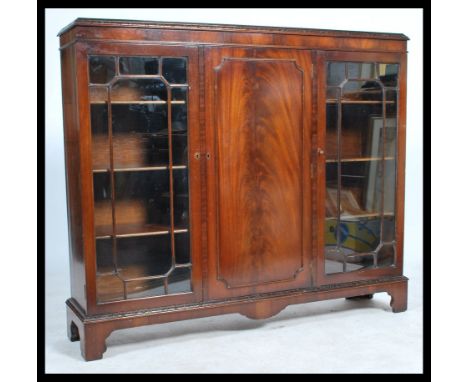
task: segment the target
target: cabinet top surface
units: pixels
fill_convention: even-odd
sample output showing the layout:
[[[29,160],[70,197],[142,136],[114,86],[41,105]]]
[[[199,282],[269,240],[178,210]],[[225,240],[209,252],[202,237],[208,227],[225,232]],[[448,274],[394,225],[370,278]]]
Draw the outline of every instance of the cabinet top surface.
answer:
[[[274,33],[296,35],[335,37],[369,38],[391,40],[408,40],[409,38],[403,34],[395,33],[384,33],[319,29],[282,27],[220,24],[170,22],[150,21],[127,20],[105,19],[78,18],[62,29],[58,34],[59,36],[76,27],[109,27],[132,28],[161,29],[175,29],[191,31],[210,31],[247,33],[252,32]]]

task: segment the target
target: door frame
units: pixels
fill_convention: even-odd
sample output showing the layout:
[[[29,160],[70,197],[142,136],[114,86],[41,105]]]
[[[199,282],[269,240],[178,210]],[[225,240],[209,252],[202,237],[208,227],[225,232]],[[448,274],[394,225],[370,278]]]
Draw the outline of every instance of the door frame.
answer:
[[[202,297],[202,256],[201,239],[202,235],[201,194],[201,165],[199,160],[195,159],[195,153],[200,151],[199,104],[199,71],[198,50],[197,46],[173,46],[157,44],[146,44],[97,42],[77,42],[74,47],[76,56],[77,106],[80,121],[76,121],[80,136],[79,142],[81,183],[81,202],[83,214],[82,224],[83,240],[83,249],[85,265],[85,276],[86,310],[88,315],[116,313],[135,310],[155,308],[170,305],[190,303],[201,301]],[[192,292],[161,296],[97,303],[96,282],[96,253],[94,227],[94,200],[92,162],[90,108],[88,89],[88,55],[164,56],[183,56],[188,58],[188,153],[189,189],[190,243],[192,270]]]
[[[312,143],[315,135],[314,90],[313,82],[314,60],[314,53],[310,50],[254,47],[233,47],[217,46],[203,48],[205,108],[205,120],[206,152],[210,153],[211,160],[206,160],[206,219],[207,223],[206,278],[204,293],[204,300],[223,299],[232,297],[273,292],[284,290],[302,288],[308,288],[313,285],[312,228],[312,198],[315,181],[311,178],[312,156]],[[302,167],[302,262],[302,267],[296,273],[291,281],[272,281],[267,283],[229,288],[219,275],[219,229],[218,158],[216,115],[217,105],[215,95],[215,87],[216,81],[215,68],[222,64],[224,59],[245,59],[271,61],[294,61],[295,65],[303,72],[303,98]]]
[[[369,268],[343,273],[325,274],[325,257],[324,253],[326,180],[326,160],[325,155],[317,155],[317,173],[318,187],[317,194],[318,202],[316,215],[317,221],[317,238],[314,250],[316,261],[315,278],[319,286],[340,283],[383,278],[387,276],[402,275],[403,267],[404,212],[405,151],[406,123],[406,99],[407,53],[394,52],[390,53],[321,51],[317,51],[317,69],[318,73],[317,82],[318,95],[317,100],[318,135],[316,151],[325,150],[326,138],[326,64],[328,60],[340,61],[363,62],[372,61],[386,63],[395,63],[400,65],[399,79],[397,141],[396,187],[395,192],[396,199],[395,206],[395,238],[396,244],[395,265],[382,268]]]

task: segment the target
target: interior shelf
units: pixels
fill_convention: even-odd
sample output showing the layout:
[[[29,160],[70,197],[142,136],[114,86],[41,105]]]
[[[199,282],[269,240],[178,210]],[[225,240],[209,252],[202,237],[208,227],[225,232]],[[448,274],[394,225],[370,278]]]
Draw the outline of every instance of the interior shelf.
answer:
[[[113,171],[116,172],[127,172],[148,171],[156,171],[167,170],[171,167],[169,166],[149,166],[145,167],[140,167],[118,168],[114,168]],[[93,173],[103,173],[108,172],[111,170],[107,168],[103,168],[105,169],[93,169]],[[174,170],[185,169],[188,167],[185,165],[173,165],[172,168]]]
[[[360,218],[372,218],[379,217],[381,213],[377,212],[371,212],[367,213],[349,215],[342,215],[340,216],[340,220],[346,220]],[[394,212],[384,212],[384,217],[390,217],[394,216]],[[337,216],[331,217],[327,216],[325,220],[337,220]]]
[[[150,100],[146,101],[142,100],[137,100],[133,101],[129,100],[118,100],[114,101],[111,101],[111,104],[115,105],[116,104],[158,104],[164,105],[169,103],[168,102],[163,100]],[[107,100],[95,100],[97,101],[93,101],[89,102],[93,105],[96,104],[107,104]],[[183,100],[175,100],[171,101],[171,105],[178,104],[183,104],[187,103]]]
[[[358,162],[375,161],[382,160],[382,157],[356,157],[354,158],[341,158],[340,162]],[[326,163],[335,163],[339,161],[336,159],[326,159]],[[384,160],[393,160],[396,158],[394,157],[385,157]]]
[[[170,228],[169,226],[153,224],[120,224],[116,226],[116,237],[119,238],[146,236],[164,235],[170,233]],[[96,239],[104,239],[112,237],[112,225],[101,225],[95,227]],[[174,232],[175,234],[188,232],[188,229],[186,228],[175,227]]]
[[[372,100],[341,100],[341,104],[383,104],[381,103],[390,104],[394,104],[395,102],[396,101],[392,101]],[[327,99],[326,102],[328,104],[337,104],[339,100],[335,99]]]

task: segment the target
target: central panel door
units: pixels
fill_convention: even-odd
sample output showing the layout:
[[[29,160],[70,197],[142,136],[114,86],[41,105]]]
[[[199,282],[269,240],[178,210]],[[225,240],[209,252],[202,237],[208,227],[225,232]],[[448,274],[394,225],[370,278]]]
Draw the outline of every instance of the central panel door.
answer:
[[[311,240],[310,165],[312,74],[311,55],[309,51],[254,49],[211,48],[205,50],[207,146],[208,212],[208,287],[204,294],[211,299],[246,295],[311,286],[310,258]]]

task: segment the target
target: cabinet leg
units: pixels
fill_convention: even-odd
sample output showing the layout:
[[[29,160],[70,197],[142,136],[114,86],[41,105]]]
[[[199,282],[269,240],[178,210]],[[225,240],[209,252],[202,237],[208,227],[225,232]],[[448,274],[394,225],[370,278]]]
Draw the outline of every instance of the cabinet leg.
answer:
[[[89,325],[84,325],[83,330],[81,334],[80,342],[81,352],[83,357],[86,361],[97,360],[102,358],[104,353],[107,349],[105,341],[108,336],[111,333],[103,327],[95,324],[91,325],[87,324]]]
[[[106,349],[106,339],[112,331],[112,327],[108,324],[102,323],[92,323],[86,322],[76,309],[67,304],[67,332],[69,340],[73,342],[76,341],[80,341],[80,347],[83,358],[87,361],[101,359]]]
[[[394,313],[403,312],[407,310],[407,281],[396,284],[392,289],[387,292],[391,297],[390,305]]]
[[[71,309],[67,309],[67,335],[70,341],[73,342],[80,340],[79,329],[76,323],[80,324],[79,320],[76,319],[70,310]]]
[[[368,300],[373,298],[373,294],[365,294],[367,295],[363,295],[348,297],[346,297],[346,300]]]
[[[73,321],[69,321],[67,325],[67,333],[68,337],[71,342],[79,341],[80,339],[78,327],[76,325]]]

